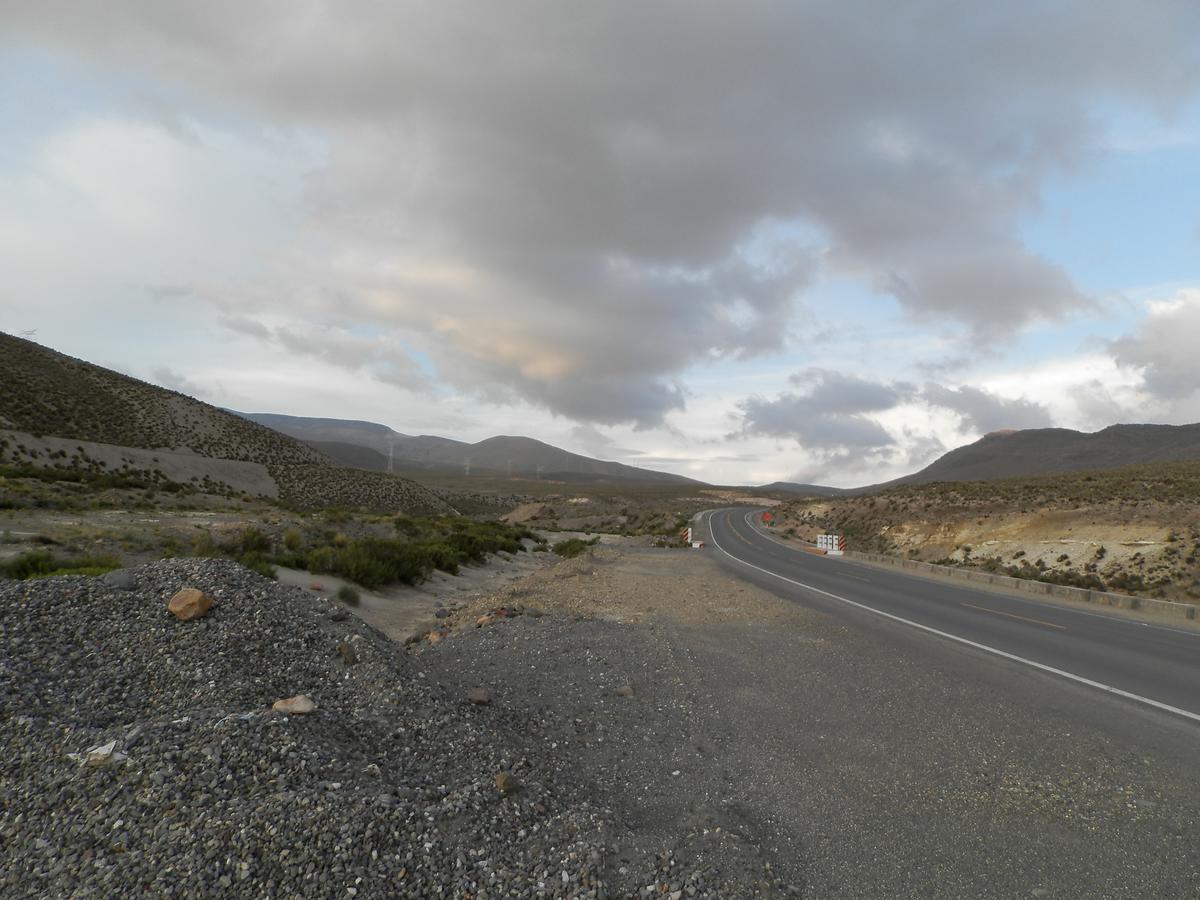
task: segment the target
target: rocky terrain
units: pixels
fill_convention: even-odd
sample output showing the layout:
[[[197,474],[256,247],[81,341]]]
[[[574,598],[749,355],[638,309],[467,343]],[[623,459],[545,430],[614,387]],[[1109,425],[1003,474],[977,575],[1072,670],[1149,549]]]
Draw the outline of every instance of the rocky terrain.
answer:
[[[0,584],[0,836],[0,890],[5,896],[126,895],[141,893],[200,896],[229,891],[245,896],[529,896],[604,896],[607,830],[605,811],[589,804],[563,747],[517,748],[504,738],[509,730],[538,734],[543,722],[522,709],[471,702],[466,692],[438,685],[394,643],[330,602],[276,585],[224,560],[182,560],[157,563],[95,579],[71,578]],[[215,599],[211,612],[196,621],[178,621],[167,609],[167,599],[187,585]],[[316,707],[305,715],[272,710],[276,700],[310,697]]]

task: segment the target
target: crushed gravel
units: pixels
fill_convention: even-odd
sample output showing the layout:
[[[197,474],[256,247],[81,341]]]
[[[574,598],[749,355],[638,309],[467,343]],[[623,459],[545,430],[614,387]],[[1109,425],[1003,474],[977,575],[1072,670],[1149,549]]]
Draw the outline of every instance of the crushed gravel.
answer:
[[[201,896],[229,890],[245,896],[611,896],[600,876],[606,849],[606,812],[587,801],[566,757],[568,747],[539,746],[537,754],[515,747],[504,735],[536,732],[542,721],[515,708],[477,705],[432,683],[398,645],[330,602],[261,578],[227,560],[182,559],[149,564],[112,580],[76,577],[0,583],[0,894],[7,896]],[[167,599],[184,586],[199,588],[217,601],[211,613],[195,622],[178,622],[167,612]],[[304,716],[271,712],[273,702],[299,694],[310,696],[317,709]]]

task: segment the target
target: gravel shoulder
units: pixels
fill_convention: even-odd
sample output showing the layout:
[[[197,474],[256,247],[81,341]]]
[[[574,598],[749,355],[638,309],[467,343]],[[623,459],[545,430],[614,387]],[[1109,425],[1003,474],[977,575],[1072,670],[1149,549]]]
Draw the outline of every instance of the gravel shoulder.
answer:
[[[440,683],[488,687],[497,705],[538,712],[538,737],[510,736],[530,746],[545,739],[571,748],[572,765],[619,824],[605,877],[623,892],[685,888],[696,871],[724,897],[783,892],[819,897],[1196,896],[1200,891],[1200,791],[1192,773],[1199,738],[1193,726],[1018,666],[865,617],[851,621],[804,608],[731,576],[707,554],[683,551],[601,550],[509,588],[496,600],[548,613],[502,619],[415,652]],[[656,862],[661,880],[637,883]]]

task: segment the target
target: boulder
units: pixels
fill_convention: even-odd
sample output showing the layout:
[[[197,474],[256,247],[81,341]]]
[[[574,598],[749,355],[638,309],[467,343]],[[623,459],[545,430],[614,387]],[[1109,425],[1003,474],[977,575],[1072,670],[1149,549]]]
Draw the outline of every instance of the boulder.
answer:
[[[168,604],[168,609],[180,621],[189,621],[203,617],[212,609],[214,602],[212,598],[195,588],[184,588],[176,593],[170,600]]]
[[[354,665],[358,660],[357,653],[351,644],[346,642],[342,642],[337,645],[337,651],[347,665]]]
[[[615,695],[624,698],[632,698],[635,692],[631,685],[623,685],[615,688]]]
[[[515,776],[508,772],[500,772],[495,775],[494,779],[497,789],[503,794],[509,794],[515,791],[520,787],[519,782]]]

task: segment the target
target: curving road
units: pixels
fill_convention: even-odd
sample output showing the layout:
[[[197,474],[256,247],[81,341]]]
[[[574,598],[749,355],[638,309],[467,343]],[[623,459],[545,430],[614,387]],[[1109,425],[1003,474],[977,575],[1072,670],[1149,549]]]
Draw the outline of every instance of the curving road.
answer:
[[[784,545],[761,533],[753,524],[761,510],[734,508],[702,513],[700,525],[716,551],[731,560],[738,575],[806,605],[842,615],[879,617],[897,627],[923,631],[932,640],[952,640],[1008,659],[1014,665],[1031,666],[1200,723],[1200,631],[1137,621],[1129,618],[921,577],[832,557],[822,557]]]

